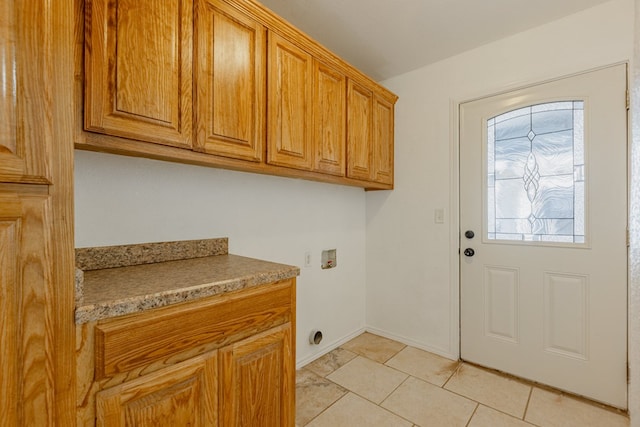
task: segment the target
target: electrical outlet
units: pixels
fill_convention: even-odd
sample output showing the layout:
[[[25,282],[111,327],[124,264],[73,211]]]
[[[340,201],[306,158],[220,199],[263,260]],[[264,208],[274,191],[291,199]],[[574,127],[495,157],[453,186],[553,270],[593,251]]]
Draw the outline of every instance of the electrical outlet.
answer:
[[[337,253],[336,249],[331,249],[329,250],[323,250],[322,253],[322,262],[321,267],[322,269],[326,269],[335,268],[337,265]]]
[[[305,268],[311,267],[311,253],[312,252],[309,251],[305,252],[304,260],[304,264]]]

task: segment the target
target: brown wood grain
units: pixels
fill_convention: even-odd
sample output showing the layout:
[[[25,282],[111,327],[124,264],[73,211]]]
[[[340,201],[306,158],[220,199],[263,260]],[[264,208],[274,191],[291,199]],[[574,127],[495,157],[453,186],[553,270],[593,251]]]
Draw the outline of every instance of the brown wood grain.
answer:
[[[291,389],[290,378],[295,378],[295,367],[290,356],[292,352],[291,345],[291,324],[288,323],[221,349],[220,356],[222,389],[220,399],[221,417],[222,425],[254,425],[278,427],[284,426],[291,427],[295,425],[295,411],[291,411],[291,402],[294,402],[295,388]]]
[[[40,1],[4,1],[0,6],[0,73],[3,77],[3,88],[0,94],[0,182],[49,183],[51,178],[46,142],[50,135],[47,126],[52,104],[40,101],[44,94],[51,94],[50,81],[51,71],[48,67],[48,55],[51,48],[49,24],[46,5]]]
[[[393,184],[394,172],[394,108],[393,103],[379,96],[375,96],[373,102],[373,139],[372,143],[373,149],[373,179],[377,182],[388,184]]]
[[[263,163],[251,162],[171,147],[120,138],[88,132],[77,135],[76,148],[85,150],[133,156],[203,166],[288,177],[360,187],[366,190],[388,190],[394,188],[390,185],[366,180],[343,177],[322,173],[297,169]]]
[[[21,215],[21,208],[17,195],[0,193],[0,261],[1,275],[0,280],[0,352],[5,360],[0,366],[0,389],[2,393],[2,399],[0,399],[0,413],[4,414],[5,421],[10,425],[18,425],[20,400],[16,397],[21,395],[20,360],[19,298],[20,282],[18,267],[19,253],[19,224],[18,219]]]
[[[217,426],[218,404],[218,367],[217,352],[205,354],[138,379],[98,392],[96,399],[96,425],[106,427],[145,426],[164,427],[185,426],[202,427]]]
[[[344,177],[346,173],[346,78],[344,74],[316,60],[314,60],[314,94],[313,103],[314,109],[313,113],[314,147],[314,170],[325,173]]]
[[[189,148],[192,144],[193,124],[192,64],[193,42],[193,6],[191,0],[169,0],[161,2],[150,0],[87,0],[85,30],[85,127],[89,130],[151,142]]]
[[[291,42],[270,31],[268,47],[268,113],[267,163],[271,164],[306,170],[311,170],[313,166],[312,138],[313,134],[311,127],[313,116],[312,98],[313,94],[312,78],[313,68],[313,60],[312,56]]]
[[[372,148],[373,92],[368,88],[363,86],[352,80],[348,80],[347,111],[348,118],[347,131],[347,177],[366,180],[372,180],[373,176],[372,159],[373,161]]]
[[[51,215],[48,220],[48,229],[51,246],[50,262],[53,268],[52,279],[48,284],[47,301],[53,332],[51,347],[51,358],[54,370],[53,375],[55,383],[54,398],[55,426],[75,426],[76,369],[74,355],[75,339],[75,324],[73,319],[75,307],[74,228],[74,151],[73,140],[75,124],[74,83],[74,36],[76,14],[73,2],[45,2],[52,8],[48,16],[52,19],[49,26],[51,49],[49,60],[52,74],[50,81],[51,99],[53,106],[51,110],[51,128],[52,132],[51,145],[48,151],[50,158],[52,184],[49,188]]]
[[[73,282],[73,40],[73,4],[68,2],[52,2],[41,0],[11,0],[0,5],[0,71],[6,83],[0,101],[0,292],[0,355],[0,411],[2,424],[14,426],[75,426],[75,368],[73,332],[74,289]]]
[[[390,138],[375,138],[379,125],[370,123],[366,129],[348,128],[346,133],[366,136],[369,140],[344,151],[338,147],[339,135],[338,116],[343,106],[326,70],[356,81],[360,87],[393,105],[398,97],[258,3],[238,0],[195,0],[191,26],[187,25],[189,13],[182,13],[179,29],[177,21],[162,17],[169,13],[162,9],[176,6],[176,0],[164,4],[144,17],[134,16],[135,25],[126,19],[128,10],[136,10],[131,0],[86,0],[85,22],[78,24],[76,50],[76,99],[85,106],[85,123],[90,132],[77,128],[75,139],[76,148],[192,164],[356,186],[371,190],[393,189],[393,156],[383,155],[393,151],[393,146],[374,147],[379,142]],[[134,71],[132,57],[148,57],[148,52],[133,54],[145,49],[144,39],[158,33],[157,27],[163,25],[168,33],[181,31],[181,57],[171,55],[163,37],[150,43],[151,51],[160,51],[158,62],[173,60],[164,70],[180,68],[182,95],[179,99],[168,91],[175,87],[175,74],[153,73],[156,62],[139,60]],[[175,103],[179,112],[180,135],[162,133],[176,128],[174,123],[164,121],[166,107]],[[147,75],[157,79],[144,94],[136,90]],[[116,55],[114,48],[118,35],[128,39],[122,54]],[[371,153],[366,172],[360,169],[367,151]],[[368,113],[373,123],[379,117],[370,106]],[[190,85],[193,73],[193,99],[188,98]],[[320,108],[322,102],[334,104],[332,109]],[[324,67],[319,75],[315,66],[318,62]],[[77,7],[83,8],[84,0],[75,0]],[[380,135],[393,128],[392,122]],[[181,0],[182,11],[188,0]],[[374,172],[378,164],[383,172]],[[117,102],[123,109],[113,109]],[[143,34],[145,26],[152,29]],[[269,43],[264,38],[268,31]],[[132,43],[137,38],[144,42]],[[122,70],[133,70],[122,75]],[[392,167],[383,167],[389,161]]]
[[[294,427],[295,420],[295,278],[277,283],[163,308],[114,319],[77,325],[78,393],[77,426],[96,426],[143,425],[163,426],[184,425],[257,425]],[[164,339],[152,328],[155,323],[161,331],[170,333],[168,325],[172,324],[181,334],[172,336],[173,348],[159,359],[154,354],[144,360],[144,364],[103,378],[95,374],[102,360],[96,351],[105,344],[96,338],[106,329],[126,339],[121,333],[128,329],[135,335],[132,339],[142,348],[154,339]],[[226,328],[223,340],[193,340],[192,328],[199,328],[205,335],[213,329],[203,323]],[[261,311],[280,312],[277,307],[286,308],[287,313],[277,316],[271,321],[256,313]],[[134,332],[138,329],[144,330],[146,337]],[[126,353],[131,347],[116,346]],[[162,352],[165,342],[156,348]]]
[[[197,0],[195,16],[195,75],[197,123],[195,149],[207,153],[258,162],[262,161],[265,141],[266,29],[260,24],[221,1],[217,0]]]
[[[102,322],[96,327],[96,379],[127,371],[165,357],[172,354],[207,343],[215,343],[222,345],[248,336],[275,325],[281,324],[289,320],[292,282],[288,280],[274,285],[266,285],[217,297],[207,298],[191,303],[159,309],[153,311]]]
[[[47,239],[47,212],[49,200],[49,195],[0,193],[0,265],[1,269],[0,292],[0,351],[3,361],[0,365],[0,389],[2,396],[0,406],[4,419],[14,426],[33,425],[52,425],[54,415],[52,398],[54,389],[52,350],[51,304],[47,301],[51,272],[49,246]]]

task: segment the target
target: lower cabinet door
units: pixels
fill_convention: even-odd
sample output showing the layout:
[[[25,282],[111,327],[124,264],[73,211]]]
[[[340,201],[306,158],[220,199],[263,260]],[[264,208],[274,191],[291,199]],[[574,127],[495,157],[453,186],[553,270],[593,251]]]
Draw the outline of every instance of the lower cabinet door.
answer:
[[[217,351],[199,356],[184,362],[108,389],[99,392],[96,397],[96,410],[97,426],[111,427],[130,426],[168,427],[183,426],[200,427],[218,426],[217,412],[218,398]]]
[[[221,349],[220,354],[221,381],[220,408],[220,417],[221,425],[230,426],[293,427],[295,423],[295,364],[293,348],[291,323],[288,323]]]

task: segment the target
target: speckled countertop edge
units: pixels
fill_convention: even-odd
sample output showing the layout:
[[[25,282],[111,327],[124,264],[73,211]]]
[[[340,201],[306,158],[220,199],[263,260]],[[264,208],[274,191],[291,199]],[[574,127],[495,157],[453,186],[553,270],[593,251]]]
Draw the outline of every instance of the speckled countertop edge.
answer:
[[[75,252],[75,260],[76,268],[85,271],[154,263],[228,254],[228,238],[218,238],[182,241],[160,242],[99,247],[77,248]]]
[[[165,242],[76,249],[76,303],[75,320],[77,324],[128,314],[216,295],[288,279],[299,275],[301,270],[297,267],[228,254],[228,238],[170,242]]]
[[[231,279],[197,285],[155,293],[140,295],[128,298],[117,299],[90,304],[78,305],[75,313],[75,323],[79,324],[139,312],[146,310],[194,300],[205,297],[217,295],[292,278],[299,275],[301,269],[293,266],[281,265],[281,270],[257,273]]]

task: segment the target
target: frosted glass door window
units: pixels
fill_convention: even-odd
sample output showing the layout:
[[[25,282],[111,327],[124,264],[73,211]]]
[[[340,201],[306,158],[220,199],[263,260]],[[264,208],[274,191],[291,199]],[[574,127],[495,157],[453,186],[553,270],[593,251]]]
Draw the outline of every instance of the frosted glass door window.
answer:
[[[567,101],[535,105],[511,111],[487,120],[487,237],[491,240],[513,240],[535,242],[585,243],[585,170],[584,147],[584,101]]]

